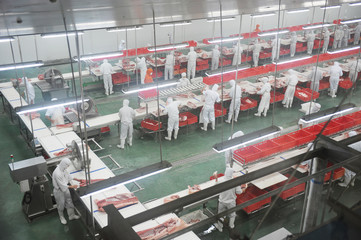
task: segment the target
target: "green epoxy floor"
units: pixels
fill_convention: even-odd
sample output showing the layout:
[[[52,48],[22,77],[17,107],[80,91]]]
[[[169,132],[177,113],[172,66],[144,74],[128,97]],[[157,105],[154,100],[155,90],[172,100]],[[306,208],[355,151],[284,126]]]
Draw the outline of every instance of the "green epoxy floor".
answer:
[[[137,197],[143,202],[170,194],[184,189],[189,185],[201,183],[208,180],[214,171],[223,172],[225,167],[223,154],[214,154],[211,149],[214,144],[228,138],[232,131],[232,125],[218,122],[215,131],[209,130],[205,132],[200,130],[196,123],[187,130],[182,128],[177,140],[169,142],[162,139],[161,143],[162,159],[173,163],[177,162],[176,166],[165,172],[137,182],[145,189],[136,193]],[[72,221],[66,226],[61,225],[56,212],[36,219],[30,225],[24,218],[21,209],[22,195],[17,185],[11,181],[7,166],[10,154],[14,154],[16,160],[22,160],[33,156],[19,132],[18,126],[11,123],[8,115],[2,113],[0,117],[0,154],[2,167],[0,169],[1,191],[0,200],[1,204],[0,209],[1,214],[0,225],[3,230],[0,239],[88,239],[86,232],[80,221]],[[106,149],[96,153],[100,156],[111,154],[123,168],[114,172],[119,174],[160,161],[160,149],[159,140],[155,141],[152,137],[139,138],[139,132],[135,129],[133,147],[121,151],[115,146],[120,143],[116,127],[111,126],[111,133],[104,136],[99,143]],[[253,116],[255,109],[248,112],[241,112],[238,122],[234,126],[233,132],[240,130],[247,133],[270,126],[272,122],[272,113],[275,112],[273,121],[275,125],[281,126],[285,129],[295,127],[302,113],[298,111],[300,103],[295,102],[292,109],[285,109],[278,103],[273,111],[272,104],[267,117],[258,118]],[[303,200],[303,196],[286,203],[279,201],[255,236],[260,237],[283,226],[292,232],[298,232]],[[101,115],[117,112],[122,105],[123,94],[118,93],[106,98],[101,91],[88,94],[94,98]],[[236,223],[236,229],[242,235],[251,233],[266,210],[264,210],[249,216],[239,211]],[[351,206],[361,198],[361,183],[357,179],[355,187],[348,190],[342,198],[344,204]],[[344,93],[340,92],[338,97],[333,99],[323,93],[317,102],[321,103],[323,109],[335,106],[339,103]],[[224,230],[223,234],[215,231],[201,239],[228,239],[228,231]],[[352,97],[351,102],[361,105],[361,89],[360,86]],[[332,195],[336,196],[343,189],[335,184]],[[130,97],[131,105],[136,108],[137,102],[135,97]],[[178,161],[193,157],[193,161],[186,164]],[[215,211],[216,203],[212,201],[209,206],[211,210]],[[37,102],[42,101],[40,93],[37,88]],[[327,218],[333,216],[333,212],[325,217]],[[204,157],[200,154],[211,152]],[[86,81],[93,81],[89,77]],[[47,120],[43,120],[48,124]]]

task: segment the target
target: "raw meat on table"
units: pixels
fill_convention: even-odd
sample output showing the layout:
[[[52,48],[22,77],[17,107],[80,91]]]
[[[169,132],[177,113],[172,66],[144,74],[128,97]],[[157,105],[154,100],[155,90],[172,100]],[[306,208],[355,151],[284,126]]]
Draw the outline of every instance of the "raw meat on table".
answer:
[[[146,111],[146,107],[141,107],[135,110],[139,113],[142,113]]]
[[[181,197],[178,195],[171,195],[171,196],[164,198],[163,202],[166,203],[170,202],[179,198]]]
[[[194,109],[198,107],[193,103],[189,101],[187,102],[187,106]]]
[[[188,185],[188,188],[189,192],[188,190],[189,194],[190,194],[200,191],[201,189],[199,185],[195,185],[192,187]]]
[[[182,220],[178,218],[172,218],[155,227],[140,231],[136,232],[140,237],[143,240],[156,240],[161,238],[167,235],[169,235],[175,232],[183,229],[187,227],[188,225]]]
[[[55,153],[53,154],[58,157],[58,156],[62,156],[70,154],[72,151],[68,148],[63,149],[62,151]]]
[[[87,185],[86,182],[86,180],[84,179],[74,179],[74,180],[79,182],[79,186],[82,187]],[[105,179],[92,179],[90,182],[90,184],[92,184],[96,182],[98,182],[103,180]]]
[[[56,126],[57,129],[66,128],[72,127],[73,123],[69,123],[65,124],[61,124],[57,125]]]
[[[96,199],[94,200],[98,207],[100,212],[101,211],[104,212],[104,211],[103,207],[108,205],[113,204],[117,209],[121,208],[138,203],[139,201],[137,197],[132,193],[124,193],[122,194],[117,194],[117,195],[100,200]]]

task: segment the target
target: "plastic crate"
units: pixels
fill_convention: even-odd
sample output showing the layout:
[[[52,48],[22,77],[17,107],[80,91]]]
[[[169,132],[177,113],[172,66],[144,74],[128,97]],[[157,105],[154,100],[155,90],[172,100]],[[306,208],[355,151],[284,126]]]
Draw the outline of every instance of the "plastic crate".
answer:
[[[223,66],[232,65],[230,64],[232,64],[232,60],[225,58],[223,58]],[[219,67],[221,67],[222,65],[222,59],[220,59],[219,62]]]
[[[276,143],[280,146],[280,151],[282,151],[290,149],[296,146],[296,139],[288,135],[284,135],[276,138],[273,138],[272,141]]]
[[[234,151],[233,156],[233,158],[242,164],[247,164],[252,162],[262,157],[262,151],[257,148],[253,146],[248,146]]]
[[[155,120],[150,119],[146,119],[141,121],[141,127],[152,131],[157,131],[157,130],[162,128],[162,123]]]
[[[305,183],[301,183],[301,184],[295,186],[282,192],[280,196],[283,200],[286,200],[292,197],[305,191]],[[287,180],[269,187],[270,190],[274,190],[284,186]],[[299,179],[295,178],[297,177],[293,177],[289,182],[290,183],[294,182]],[[289,177],[289,174],[285,174],[286,177]]]
[[[327,126],[324,131],[323,134],[324,135],[329,135],[334,134],[340,131],[341,131],[342,128],[341,125],[333,121],[331,121]],[[325,123],[320,123],[322,124],[318,124],[322,127],[323,127]]]
[[[143,99],[151,98],[156,97],[158,93],[157,89],[149,89],[151,90],[147,90],[138,92],[138,96]]]
[[[227,111],[227,109],[225,108],[223,108],[223,113],[222,111],[221,104],[216,103],[214,106],[215,112],[215,116],[216,118],[222,116],[226,115]]]
[[[241,98],[241,105],[240,110],[243,111],[257,107],[258,103],[256,100],[246,97],[245,98]],[[252,103],[249,103],[250,102]]]
[[[319,86],[319,90],[322,90],[330,88],[330,84],[328,80],[321,80]]]
[[[344,89],[348,89],[352,87],[353,83],[353,82],[348,79],[348,80],[339,81],[339,87]]]
[[[312,99],[316,99],[319,98],[320,94],[318,92],[311,90],[313,89],[307,88],[305,88],[302,90],[313,95],[312,98]]]
[[[313,140],[316,136],[311,134],[308,132],[304,130],[300,130],[287,134],[290,136],[295,139],[296,139],[296,145],[302,145],[307,143]]]
[[[331,120],[334,122],[338,124],[340,124],[341,128],[340,130],[342,130],[353,127],[355,125],[355,121],[350,117],[346,116],[344,116]]]
[[[313,135],[317,136],[320,132],[322,130],[322,126],[318,125],[312,125],[314,126],[307,127],[303,129],[305,131]]]
[[[355,125],[361,124],[361,111],[357,111],[359,112],[355,112],[351,114],[347,115],[349,117],[354,120]]]
[[[208,59],[199,59],[199,57],[196,61],[196,65],[198,66],[203,65],[208,65]]]
[[[275,92],[275,95],[273,90],[272,92],[271,90],[270,95],[271,95],[270,99],[270,103],[282,101],[284,98],[284,94],[279,92]]]
[[[187,118],[185,121],[179,121],[179,126],[183,126],[193,124],[197,122],[198,122],[198,117],[195,115],[189,112],[182,112],[184,113],[180,113],[179,116],[180,118],[184,116],[188,117]]]
[[[280,145],[276,143],[271,140],[268,140],[261,142],[254,145],[253,146],[260,150],[262,153],[263,157],[267,156],[280,152],[281,147],[280,146]]]
[[[103,127],[99,130],[101,130],[101,133],[106,133],[110,132],[110,128],[107,126],[105,127]]]
[[[342,178],[344,175],[345,171],[346,170],[342,167],[335,169],[333,175],[333,180],[336,180]],[[330,179],[331,175],[331,171],[326,173],[324,178],[324,182],[328,182]],[[332,166],[333,164],[329,162],[328,161],[327,167]]]
[[[256,187],[252,185],[245,190],[245,192],[239,195],[237,195],[236,204],[238,205],[244,203],[248,201],[264,194],[268,192],[267,191],[259,189]],[[271,203],[271,197],[269,197],[267,198],[243,208],[243,210],[249,214],[258,210],[262,208],[262,207]]]

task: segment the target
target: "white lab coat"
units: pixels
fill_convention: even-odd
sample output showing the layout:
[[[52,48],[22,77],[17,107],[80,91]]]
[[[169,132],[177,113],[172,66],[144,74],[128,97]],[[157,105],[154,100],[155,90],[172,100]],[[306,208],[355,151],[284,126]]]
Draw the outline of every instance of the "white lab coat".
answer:
[[[336,92],[337,92],[339,81],[340,78],[343,74],[341,66],[335,65],[330,68],[330,81],[329,79],[330,85],[330,89]]]
[[[234,117],[235,121],[237,121],[240,109],[241,103],[241,99],[242,91],[239,85],[234,84],[230,90],[229,95],[231,98],[232,99],[230,104],[229,111],[228,120],[230,121],[232,118],[233,114],[235,114]]]
[[[342,46],[342,39],[344,35],[344,33],[342,29],[337,28],[334,33],[334,39],[332,48],[334,49],[339,48]]]
[[[147,68],[146,64],[145,59],[143,56],[138,63],[137,61],[136,69],[139,69],[140,71],[140,76],[141,84],[144,84],[144,82],[146,74]]]
[[[125,140],[128,136],[128,139],[132,139],[133,133],[133,120],[135,116],[135,112],[134,109],[128,106],[129,102],[128,103],[124,102],[125,100],[123,102],[123,107],[121,108],[120,109],[118,113],[120,119],[121,125],[121,133],[120,138],[121,140]]]
[[[202,120],[204,121],[200,121],[200,123],[202,122],[207,123],[215,121],[215,117],[214,106],[215,102],[219,102],[220,101],[219,94],[215,91],[213,89],[211,90],[207,90],[203,91],[203,93],[205,97],[205,102],[204,106],[202,110]]]
[[[294,57],[294,56],[296,52],[297,39],[297,35],[293,35],[293,33],[291,37],[290,50],[290,56],[293,57]]]
[[[187,75],[189,79],[191,79],[195,78],[196,70],[196,65],[197,53],[194,51],[190,51],[187,56],[188,63],[187,66]]]
[[[314,91],[319,92],[319,87],[320,79],[321,81],[323,77],[321,69],[320,71],[318,68],[316,72],[316,68],[313,68],[312,72],[309,74],[308,78],[311,82],[311,86],[310,88]]]
[[[355,29],[354,40],[354,45],[355,45],[359,44],[361,29],[361,23],[359,23]]]
[[[219,63],[220,51],[218,49],[214,48],[212,51],[212,65],[211,70],[215,70],[218,69],[219,65]]]
[[[231,167],[232,164],[232,162],[233,152],[238,148],[232,148],[234,149],[230,149],[225,152],[225,162],[226,166],[228,163]],[[241,131],[239,131],[235,133],[230,137],[227,139],[229,140],[239,137],[243,136],[245,134]]]
[[[282,102],[287,108],[292,106],[294,96],[297,83],[298,83],[298,79],[296,75],[294,74],[293,74],[289,77],[288,81],[288,85],[284,95],[284,98]]]
[[[185,78],[182,77],[179,81],[179,84],[178,82],[177,87],[185,87],[189,85],[190,85],[190,83],[189,79]]]
[[[273,38],[271,43],[272,49],[272,58],[271,56],[272,61],[277,60],[279,59],[280,51],[281,39],[277,38]]]
[[[306,39],[307,37],[307,52],[308,54],[312,54],[312,52],[314,44],[315,38],[315,34],[313,32],[309,32],[311,33],[307,34]]]
[[[356,82],[357,77],[359,72],[361,72],[361,61],[360,59],[357,61],[355,61],[350,65],[349,70],[350,68],[349,76],[352,82]]]
[[[348,27],[345,27],[343,31],[344,31],[344,34],[342,40],[342,47],[344,47],[348,46],[348,42],[350,38],[350,31]],[[346,26],[348,25],[343,25]]]
[[[179,129],[179,111],[178,107],[182,104],[178,101],[171,101],[173,102],[169,103],[168,104],[165,108],[164,113],[168,114],[168,127],[167,129],[168,131],[177,130]]]
[[[242,60],[242,55],[243,49],[240,44],[237,44],[234,48],[234,54],[232,64],[233,65],[241,64]]]
[[[174,69],[175,59],[173,54],[169,54],[166,56],[165,67],[165,74],[164,79],[166,80],[175,78],[174,77]]]
[[[23,80],[25,83],[25,100],[26,100],[28,104],[35,103],[35,91],[33,85],[28,81],[27,77],[24,77]]]
[[[52,122],[51,126],[54,127],[52,126],[60,125],[64,124],[64,118],[63,116],[65,112],[65,108],[62,106],[58,107],[48,109],[45,115],[46,116],[50,117],[54,122]]]
[[[259,58],[260,52],[262,47],[261,44],[258,43],[254,44],[251,48],[252,52],[253,50],[253,56],[252,54],[254,65],[254,67],[257,67],[258,65]]]
[[[101,64],[100,69],[100,70],[103,75],[103,81],[105,90],[105,94],[111,94],[113,91],[113,86],[111,74],[112,74],[112,66],[110,63],[106,62],[105,62]]]
[[[327,52],[330,38],[330,33],[328,29],[324,32],[323,36],[324,38],[323,48],[322,49],[322,53],[326,53]]]
[[[64,210],[64,208],[74,208],[69,190],[68,185],[72,179],[71,175],[69,174],[67,170],[66,170],[71,163],[69,159],[68,158],[64,158],[56,168],[53,173],[52,176],[52,182],[54,187],[53,192],[57,205],[57,208],[59,212]]]
[[[258,91],[257,94],[262,95],[261,100],[259,104],[258,111],[258,113],[262,113],[263,112],[266,114],[269,108],[270,102],[270,96],[271,86],[269,82],[268,82],[266,83],[265,83],[261,89],[261,90]]]

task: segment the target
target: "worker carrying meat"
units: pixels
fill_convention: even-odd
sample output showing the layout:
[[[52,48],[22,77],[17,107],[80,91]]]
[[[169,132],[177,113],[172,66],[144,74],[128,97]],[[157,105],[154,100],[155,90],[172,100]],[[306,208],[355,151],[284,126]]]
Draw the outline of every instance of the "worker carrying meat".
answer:
[[[219,213],[223,212],[236,206],[236,201],[237,195],[235,194],[240,194],[244,192],[247,187],[247,184],[241,184],[243,185],[228,190],[223,192],[219,194],[218,213]],[[233,176],[233,169],[229,166],[228,165],[225,172],[224,181],[232,180]],[[235,226],[234,224],[235,222],[236,214],[237,213],[233,212],[232,213],[228,215],[229,219],[229,226],[232,230]],[[215,225],[217,229],[221,232],[223,231],[223,225],[219,220]],[[223,221],[222,217],[221,220]]]
[[[212,63],[211,70],[215,70],[218,69],[219,65],[219,59],[220,55],[219,46],[217,45],[215,45],[214,49],[212,51]]]
[[[323,38],[324,42],[323,44],[322,53],[326,53],[328,49],[330,37],[330,33],[327,27],[324,27],[323,30]]]
[[[290,74],[290,75],[287,80],[287,88],[285,92],[283,101],[282,102],[285,108],[289,108],[292,107],[296,86],[298,82],[298,79],[296,74],[294,70],[289,70]]]
[[[179,84],[178,82],[177,87],[185,87],[191,84],[190,83],[190,82],[188,78],[187,77],[185,72],[184,72],[180,75],[183,77],[179,80]]]
[[[296,32],[292,32],[291,34],[290,45],[290,56],[293,57],[294,57],[294,56],[296,52],[297,39],[297,35]]]
[[[234,121],[237,122],[238,117],[240,109],[241,103],[241,99],[242,91],[241,87],[236,84],[235,80],[230,80],[229,82],[231,86],[231,88],[229,94],[232,100],[231,101],[229,109],[228,118],[225,122],[230,123],[231,123],[232,118],[234,115]]]
[[[323,76],[323,75],[322,71],[317,68],[315,67],[317,66],[313,66],[312,69],[311,73],[308,75],[308,79],[311,81],[311,85],[310,88],[314,91],[319,92],[319,88],[320,80],[322,80]]]
[[[342,187],[354,186],[354,184],[356,177],[356,173],[350,170],[345,167],[344,182],[337,184]],[[357,142],[350,145],[349,146],[357,151],[361,152],[361,142]],[[356,131],[350,131],[347,135],[346,133],[346,137],[352,137],[357,135]]]
[[[329,95],[333,98],[337,97],[336,96],[337,91],[340,78],[343,74],[342,68],[340,67],[338,62],[334,62],[334,64],[330,69],[330,80],[329,78],[330,86],[330,91]]]
[[[77,185],[70,185],[70,182],[72,179],[71,175],[68,173],[67,169],[71,164],[70,158],[63,158],[58,166],[57,166],[52,175],[52,181],[54,188],[53,192],[54,196],[57,206],[59,217],[62,224],[68,224],[64,216],[64,208],[66,208],[68,214],[69,220],[79,219],[79,216],[75,214],[74,207],[71,197],[69,188],[77,189]]]
[[[240,65],[242,61],[242,55],[243,49],[240,42],[239,40],[233,50],[234,54],[232,64],[233,66],[237,65]]]
[[[334,34],[333,44],[332,49],[340,48],[342,45],[342,41],[344,33],[342,29],[341,30],[341,26],[337,26],[335,31]]]
[[[270,96],[271,86],[267,77],[263,77],[261,80],[264,84],[260,90],[256,92],[258,93],[256,94],[262,95],[261,100],[259,104],[258,111],[255,115],[256,116],[261,116],[262,111],[264,116],[266,117],[268,109],[269,109],[270,101]]]
[[[271,58],[273,60],[271,61],[278,60],[280,55],[280,50],[281,40],[280,38],[275,36],[275,38],[274,36],[271,42],[272,50],[272,54]]]
[[[50,108],[46,111],[45,116],[51,123],[51,126],[54,127],[58,125],[60,125],[64,124],[64,116],[63,116],[66,110],[65,109],[63,106],[58,106],[56,107]],[[56,98],[54,98],[50,100],[53,101],[59,100]]]
[[[220,102],[220,100],[219,95],[217,91],[219,86],[216,84],[214,84],[211,90],[204,88],[202,92],[203,92],[204,98],[205,103],[201,111],[200,116],[200,123],[203,123],[203,127],[201,127],[202,130],[207,131],[207,127],[209,122],[213,123],[212,124],[212,129],[215,130],[215,116],[214,105],[216,102]]]
[[[260,53],[262,47],[259,43],[258,39],[255,39],[255,41],[252,47],[251,48],[251,49],[253,53],[252,57],[253,57],[254,68],[255,67],[259,66],[258,65]]]
[[[112,79],[111,75],[113,70],[112,71],[112,66],[108,61],[107,59],[104,59],[103,62],[100,67],[100,70],[103,75],[103,81],[106,95],[113,94],[113,86]]]
[[[174,68],[175,62],[174,51],[171,51],[166,57],[165,65],[164,78],[166,80],[175,78],[174,77]]]
[[[315,38],[316,36],[313,30],[312,30],[306,35],[307,45],[307,53],[311,55],[313,50]]]
[[[123,103],[123,107],[121,108],[120,109],[118,114],[120,119],[121,128],[120,141],[120,145],[117,145],[118,148],[123,149],[125,144],[126,139],[128,139],[128,142],[129,146],[132,146],[133,130],[133,120],[135,117],[135,112],[133,108],[129,107],[129,100],[124,98]]]
[[[190,51],[187,56],[188,63],[187,66],[187,74],[189,79],[191,79],[195,78],[196,70],[196,66],[197,54],[194,50],[194,47],[190,47]]]
[[[167,104],[164,110],[162,111],[166,114],[168,114],[168,125],[167,129],[168,135],[165,139],[171,141],[171,138],[173,130],[174,130],[174,139],[177,139],[179,128],[179,108],[181,104],[181,102],[177,101],[173,101],[173,98],[169,97],[167,100]]]
[[[145,79],[147,70],[146,61],[145,63],[145,58],[143,57],[141,58],[137,57],[136,60],[136,69],[139,69],[140,71],[140,76],[141,84],[145,84]]]
[[[360,40],[361,26],[361,22],[359,22],[355,29],[354,38],[354,45],[358,45]]]

